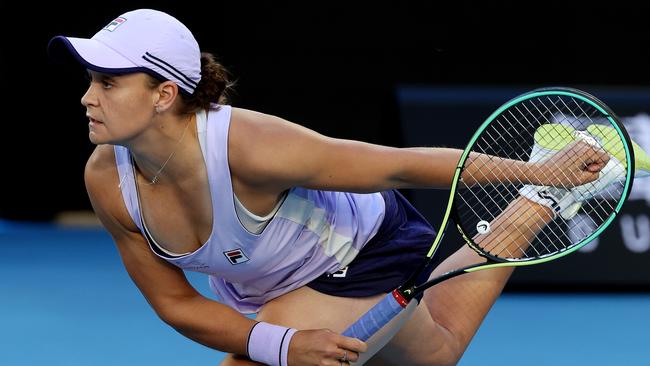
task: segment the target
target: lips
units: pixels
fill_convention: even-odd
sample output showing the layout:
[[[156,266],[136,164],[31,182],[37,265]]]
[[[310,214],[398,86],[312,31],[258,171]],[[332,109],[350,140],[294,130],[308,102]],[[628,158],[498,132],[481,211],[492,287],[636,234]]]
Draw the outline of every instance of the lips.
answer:
[[[90,123],[98,124],[100,123],[104,123],[102,122],[101,121],[94,118],[88,115],[87,116],[88,118]]]

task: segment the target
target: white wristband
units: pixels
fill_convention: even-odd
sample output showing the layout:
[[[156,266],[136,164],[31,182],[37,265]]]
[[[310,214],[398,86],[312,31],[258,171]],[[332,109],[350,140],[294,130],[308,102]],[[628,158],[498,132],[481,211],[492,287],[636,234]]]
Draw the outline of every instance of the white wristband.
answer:
[[[254,361],[273,366],[287,366],[289,344],[292,337],[297,330],[292,328],[288,328],[271,324],[264,322],[259,322],[254,325],[249,334],[247,346],[248,357]]]

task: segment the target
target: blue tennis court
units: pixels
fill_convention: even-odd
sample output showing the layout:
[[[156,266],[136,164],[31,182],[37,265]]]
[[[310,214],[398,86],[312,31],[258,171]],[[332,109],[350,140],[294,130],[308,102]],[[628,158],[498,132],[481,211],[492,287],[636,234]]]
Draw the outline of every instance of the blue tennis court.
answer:
[[[223,354],[189,341],[159,320],[127,276],[109,236],[99,228],[70,228],[47,224],[19,224],[0,221],[0,248],[3,254],[0,258],[0,324],[3,330],[0,336],[0,365],[14,366],[33,365],[217,365]],[[504,294],[493,308],[459,365],[521,365],[521,356],[526,355],[526,365],[629,365],[650,365],[647,334],[650,328],[650,294]],[[204,294],[211,297],[205,276],[188,273],[189,280]]]

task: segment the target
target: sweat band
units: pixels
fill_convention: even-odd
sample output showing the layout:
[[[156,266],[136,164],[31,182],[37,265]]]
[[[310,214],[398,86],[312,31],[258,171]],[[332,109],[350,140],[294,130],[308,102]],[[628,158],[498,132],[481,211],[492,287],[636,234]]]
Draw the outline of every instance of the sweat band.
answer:
[[[297,331],[296,329],[279,326],[263,322],[259,322],[254,325],[249,334],[247,346],[248,357],[252,360],[258,362],[268,365],[277,366],[287,366],[288,352],[290,340]]]

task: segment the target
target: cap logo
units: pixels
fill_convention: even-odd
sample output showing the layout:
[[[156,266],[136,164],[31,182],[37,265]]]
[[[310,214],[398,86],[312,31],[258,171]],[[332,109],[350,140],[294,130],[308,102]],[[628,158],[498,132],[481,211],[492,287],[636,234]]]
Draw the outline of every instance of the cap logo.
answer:
[[[126,22],[127,19],[122,17],[118,17],[102,29],[112,32],[125,22]]]

